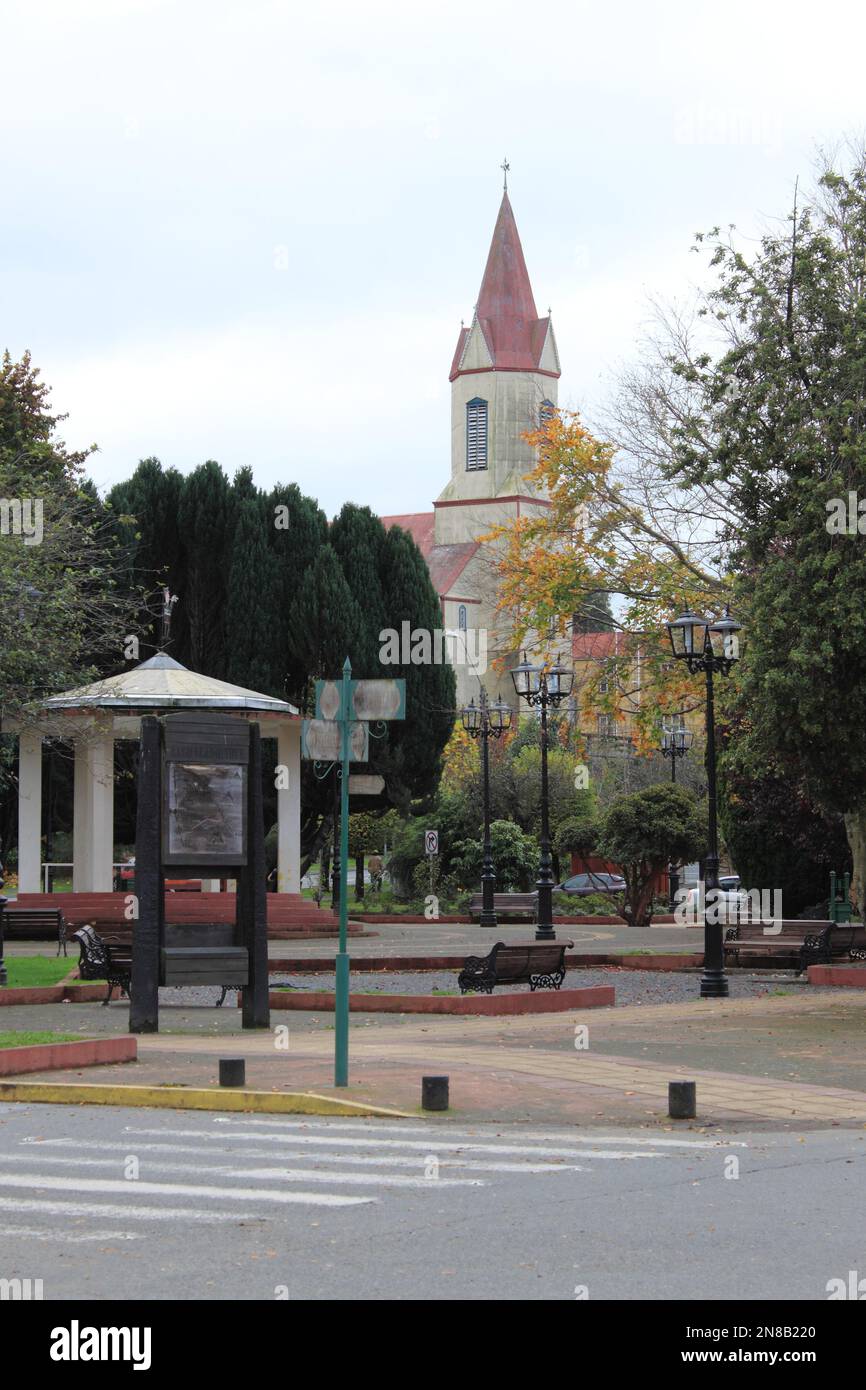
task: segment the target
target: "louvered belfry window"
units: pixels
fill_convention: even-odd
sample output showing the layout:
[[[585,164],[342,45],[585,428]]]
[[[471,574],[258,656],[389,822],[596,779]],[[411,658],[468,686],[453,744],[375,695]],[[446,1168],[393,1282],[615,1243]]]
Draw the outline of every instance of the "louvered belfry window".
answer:
[[[480,398],[474,398],[467,403],[467,472],[487,469],[488,409],[488,402]]]

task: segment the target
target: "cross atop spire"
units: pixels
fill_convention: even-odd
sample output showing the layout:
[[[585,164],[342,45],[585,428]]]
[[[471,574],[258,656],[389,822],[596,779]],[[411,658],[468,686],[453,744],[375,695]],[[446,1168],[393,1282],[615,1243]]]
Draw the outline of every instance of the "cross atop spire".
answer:
[[[507,193],[507,176],[511,166],[506,157],[500,167],[502,168],[504,176],[503,185],[503,190]]]

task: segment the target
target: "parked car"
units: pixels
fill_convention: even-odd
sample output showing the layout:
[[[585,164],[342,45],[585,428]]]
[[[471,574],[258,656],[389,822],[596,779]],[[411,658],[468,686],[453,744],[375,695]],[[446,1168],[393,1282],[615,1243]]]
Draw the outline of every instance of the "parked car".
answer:
[[[740,911],[746,911],[749,901],[747,891],[741,887],[740,876],[735,875],[720,875],[718,881],[718,895],[716,899],[716,905],[722,920],[736,921]],[[686,898],[686,906],[690,913],[697,914],[704,909],[699,897],[700,889],[696,886],[690,886]]]
[[[592,872],[578,873],[564,880],[554,888],[554,892],[568,894],[572,896],[589,896],[595,893],[616,893],[625,891],[626,885],[625,879],[618,875],[600,871]]]

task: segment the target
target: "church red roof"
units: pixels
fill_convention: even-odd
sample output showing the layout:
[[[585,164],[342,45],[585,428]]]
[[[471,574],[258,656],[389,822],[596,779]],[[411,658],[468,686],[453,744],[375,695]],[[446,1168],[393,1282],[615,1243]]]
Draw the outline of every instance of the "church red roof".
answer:
[[[384,516],[380,519],[387,530],[396,525],[410,534],[420,550],[425,559],[428,559],[434,544],[434,534],[435,512],[430,512]]]
[[[539,319],[514,215],[507,192],[502,199],[475,312],[493,361],[494,370],[537,370],[540,363],[550,318]],[[450,376],[451,381],[460,373],[460,361],[470,329],[462,328]]]
[[[384,516],[380,518],[387,530],[397,525],[412,536],[428,564],[431,580],[438,595],[443,598],[449,594],[453,585],[479,547],[477,542],[464,542],[436,546],[434,532],[435,512]]]

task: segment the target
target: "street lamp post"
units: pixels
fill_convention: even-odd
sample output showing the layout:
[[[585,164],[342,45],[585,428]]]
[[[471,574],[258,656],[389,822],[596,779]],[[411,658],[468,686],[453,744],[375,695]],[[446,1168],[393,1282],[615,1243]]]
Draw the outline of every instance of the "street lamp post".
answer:
[[[530,706],[539,708],[541,717],[541,828],[539,874],[537,882],[538,914],[536,941],[555,941],[555,934],[552,923],[552,894],[554,885],[549,826],[548,750],[548,708],[557,708],[571,693],[574,676],[572,671],[558,664],[549,669],[528,664],[525,653],[523,662],[511,672],[517,696],[525,699]]]
[[[676,784],[676,767],[677,759],[686,756],[693,742],[693,732],[684,728],[678,729],[663,730],[661,748],[662,755],[671,759],[672,784]],[[669,903],[671,912],[675,912],[679,882],[679,877],[676,864],[672,861],[668,865],[669,888]]]
[[[728,996],[728,981],[724,968],[722,923],[717,901],[719,857],[718,848],[713,674],[728,675],[739,657],[739,633],[742,627],[732,619],[727,608],[724,618],[711,623],[705,617],[687,612],[666,626],[675,659],[685,660],[691,673],[704,672],[706,677],[706,714],[708,801],[708,851],[705,862],[704,889],[704,967],[700,988],[701,997],[715,998]]]
[[[463,727],[473,737],[481,740],[483,780],[483,812],[484,818],[483,855],[481,881],[482,887],[482,910],[479,923],[483,927],[497,927],[497,921],[494,905],[496,875],[493,861],[490,832],[489,738],[498,738],[511,727],[512,715],[511,709],[500,700],[489,705],[486,692],[482,686],[478,707],[473,701],[461,711]]]

